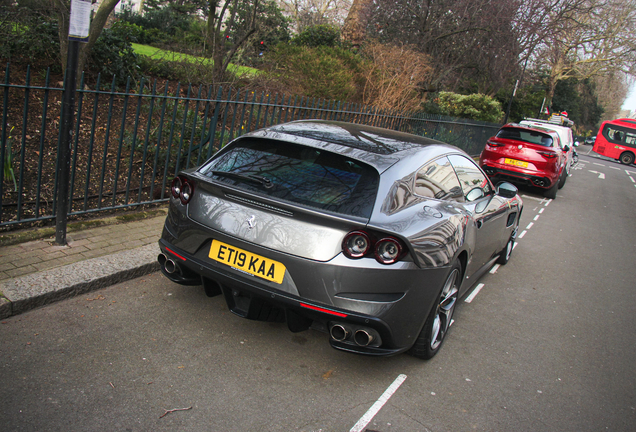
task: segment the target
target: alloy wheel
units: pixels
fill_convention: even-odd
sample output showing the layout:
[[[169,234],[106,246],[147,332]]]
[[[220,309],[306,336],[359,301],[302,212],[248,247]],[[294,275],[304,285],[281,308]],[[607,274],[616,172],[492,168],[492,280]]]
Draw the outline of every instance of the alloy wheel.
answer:
[[[449,327],[457,300],[458,292],[459,269],[455,268],[448,277],[441,293],[439,305],[437,306],[436,315],[433,323],[430,341],[432,350],[435,350],[442,342]]]

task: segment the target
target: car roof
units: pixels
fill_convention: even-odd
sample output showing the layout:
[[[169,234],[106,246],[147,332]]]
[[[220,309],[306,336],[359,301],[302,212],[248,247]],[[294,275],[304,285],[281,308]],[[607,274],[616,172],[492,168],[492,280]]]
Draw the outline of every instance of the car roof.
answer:
[[[545,129],[541,127],[534,127],[530,125],[527,125],[515,123],[508,123],[501,127],[500,130],[506,128],[514,128],[546,134],[559,139],[559,135],[557,131]]]
[[[433,157],[437,154],[459,151],[456,147],[431,139],[411,134],[375,127],[343,122],[316,120],[301,120],[288,123],[281,124],[258,130],[241,136],[239,140],[251,137],[266,138],[296,143],[339,153],[372,165],[381,172],[387,169],[400,160],[417,154],[428,153],[425,157]]]
[[[568,143],[573,135],[571,127],[544,122],[529,120],[521,120],[520,124],[525,125],[529,125],[534,126],[540,129],[549,130],[555,131],[559,136],[561,140],[564,144]]]

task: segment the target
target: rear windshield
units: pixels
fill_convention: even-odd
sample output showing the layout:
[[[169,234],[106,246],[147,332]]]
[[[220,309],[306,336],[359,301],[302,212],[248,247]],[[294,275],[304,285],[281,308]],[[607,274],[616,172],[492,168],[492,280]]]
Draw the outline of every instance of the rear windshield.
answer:
[[[369,218],[373,209],[379,181],[379,174],[375,169],[365,164],[338,154],[314,148],[279,141],[250,139],[238,142],[226,151],[222,152],[198,171],[204,175],[258,194],[272,197],[309,207],[360,217]]]
[[[549,135],[537,131],[533,131],[516,128],[501,128],[495,137],[506,139],[510,139],[536,144],[547,147],[551,147],[553,144],[553,138]]]

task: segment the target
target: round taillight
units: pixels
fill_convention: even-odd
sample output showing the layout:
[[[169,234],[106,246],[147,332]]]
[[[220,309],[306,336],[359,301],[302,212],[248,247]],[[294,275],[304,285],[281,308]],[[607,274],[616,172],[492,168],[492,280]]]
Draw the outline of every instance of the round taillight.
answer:
[[[343,241],[342,248],[344,253],[347,257],[356,259],[361,258],[368,253],[371,246],[371,242],[368,235],[362,231],[353,231],[346,235]]]
[[[193,184],[185,179],[184,180],[183,185],[181,189],[180,198],[182,204],[185,205],[189,202],[192,197],[194,191]]]
[[[375,249],[375,256],[377,261],[382,264],[392,264],[396,262],[401,256],[403,251],[403,247],[398,240],[390,237],[379,240],[376,244]]]
[[[172,195],[175,199],[180,198],[181,191],[182,187],[182,182],[180,178],[179,177],[175,177],[172,182],[171,191]]]

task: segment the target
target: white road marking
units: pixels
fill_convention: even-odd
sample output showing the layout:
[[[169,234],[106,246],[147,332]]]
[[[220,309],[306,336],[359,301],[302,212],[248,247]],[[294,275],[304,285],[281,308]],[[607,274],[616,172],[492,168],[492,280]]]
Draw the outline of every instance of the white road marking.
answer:
[[[484,284],[483,283],[479,283],[473,291],[465,300],[466,303],[471,303],[472,301],[484,286]]]
[[[593,164],[599,166],[607,167],[603,164],[602,164],[594,162]]]
[[[545,204],[546,208],[552,201],[552,199],[549,199]]]
[[[519,236],[520,239],[524,237],[527,232],[527,231],[524,230]]]
[[[540,214],[544,212],[545,209],[543,208],[539,210],[539,212]]]
[[[513,246],[513,250],[517,247],[518,243],[516,241]]]
[[[489,272],[491,274],[495,274],[498,269],[500,266],[500,264],[495,264],[491,269]]]
[[[591,170],[588,171],[592,173],[598,174],[599,177],[597,178],[601,179],[605,179],[605,174],[597,171]]]
[[[621,170],[621,168],[610,166],[609,168],[617,170]]]
[[[632,171],[630,171],[626,169],[625,171],[629,176],[630,172],[632,174],[636,174],[636,172]]]
[[[536,215],[533,220],[536,221],[539,219],[540,215]]]
[[[630,180],[634,183],[636,182],[633,177],[629,176]]]
[[[530,196],[524,194],[523,193],[522,198],[527,199],[539,201],[541,203],[543,203],[544,199],[540,199],[536,197]]]
[[[532,228],[533,224],[533,222],[531,222],[526,228],[526,230],[530,230],[528,229]]]
[[[407,377],[406,375],[400,374],[390,386],[385,391],[375,403],[371,407],[350,430],[350,432],[362,432],[368,424],[401,385]]]

